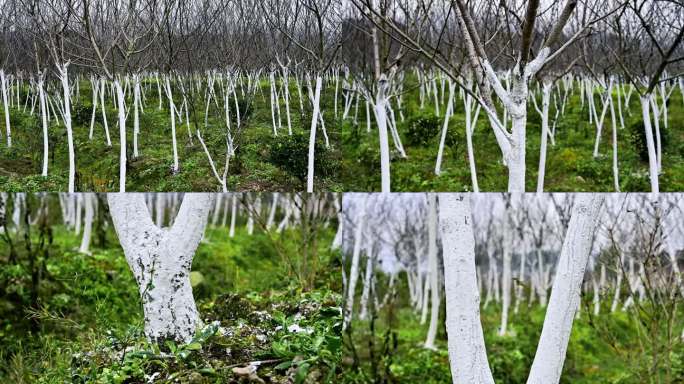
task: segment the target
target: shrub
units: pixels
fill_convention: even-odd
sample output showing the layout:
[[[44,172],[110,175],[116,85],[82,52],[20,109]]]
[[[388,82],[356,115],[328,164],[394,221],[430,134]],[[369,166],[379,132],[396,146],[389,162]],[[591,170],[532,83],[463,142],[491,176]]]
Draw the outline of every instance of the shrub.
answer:
[[[72,106],[72,111],[71,115],[73,124],[80,126],[89,126],[91,121],[92,113],[92,106],[89,107],[82,103],[77,103]]]
[[[291,135],[284,135],[274,138],[271,143],[268,157],[268,161],[284,170],[301,181],[306,180],[307,174],[309,140],[308,133],[294,133]],[[320,140],[317,140],[314,147],[315,154],[314,171],[317,176],[328,176],[334,173],[337,165],[332,157],[330,152]]]
[[[645,128],[643,121],[637,121],[629,127],[629,137],[631,142],[642,161],[648,161],[648,152]],[[660,134],[662,150],[665,151],[669,143],[669,131],[662,126],[660,126]],[[656,145],[656,140],[655,127],[653,127],[653,133],[654,145]]]
[[[451,148],[452,152],[456,155],[460,146],[463,145],[463,148],[466,148],[466,139],[465,126],[460,124],[453,124],[453,122],[449,125],[445,139],[445,145]]]
[[[424,146],[428,144],[440,131],[442,121],[439,117],[432,115],[419,115],[410,119],[407,124],[407,132],[406,134],[409,144]]]

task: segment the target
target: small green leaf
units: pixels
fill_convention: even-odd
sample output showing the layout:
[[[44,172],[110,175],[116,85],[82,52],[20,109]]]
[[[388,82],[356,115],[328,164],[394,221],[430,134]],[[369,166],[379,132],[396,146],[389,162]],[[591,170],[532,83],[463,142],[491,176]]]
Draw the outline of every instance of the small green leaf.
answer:
[[[274,367],[275,370],[282,370],[290,368],[292,365],[292,361],[286,361],[279,364]]]
[[[193,342],[188,344],[183,348],[190,351],[200,350],[202,349],[202,345],[201,344],[196,342]]]
[[[295,382],[298,384],[303,383],[307,376],[310,365],[308,363],[304,363],[298,366],[295,378]]]

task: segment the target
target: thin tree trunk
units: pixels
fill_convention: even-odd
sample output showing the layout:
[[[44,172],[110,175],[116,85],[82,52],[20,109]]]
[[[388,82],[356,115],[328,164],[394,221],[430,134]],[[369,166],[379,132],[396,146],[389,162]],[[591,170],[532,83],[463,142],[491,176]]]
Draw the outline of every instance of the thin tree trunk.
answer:
[[[605,196],[601,194],[577,195],[573,208],[573,213],[566,234],[558,263],[550,300],[540,339],[530,373],[527,384],[555,384],[559,383],[574,318],[579,305],[581,286],[590,253],[593,238],[599,215]]]

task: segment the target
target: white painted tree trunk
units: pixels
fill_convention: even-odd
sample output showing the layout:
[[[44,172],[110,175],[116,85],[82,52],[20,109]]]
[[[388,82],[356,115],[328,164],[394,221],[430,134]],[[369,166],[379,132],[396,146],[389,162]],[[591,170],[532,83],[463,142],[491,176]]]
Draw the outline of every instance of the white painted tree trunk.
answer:
[[[606,95],[603,100],[603,107],[599,118],[596,113],[596,109],[594,107],[594,116],[596,127],[596,133],[595,144],[593,153],[593,157],[596,158],[599,156],[599,147],[602,130],[605,119],[606,112],[609,105],[608,101],[608,97],[610,97],[612,90],[612,83],[605,91]]]
[[[537,193],[539,194],[543,193],[544,186],[545,168],[548,138],[550,134],[549,127],[549,112],[550,96],[552,84],[550,81],[543,81],[541,120],[541,142],[537,186]]]
[[[275,113],[276,105],[278,102],[277,97],[275,93],[276,92],[275,87],[274,73],[272,70],[269,75],[270,95],[271,109],[272,125],[273,133],[274,137],[277,136],[277,127]]]
[[[473,189],[473,192],[478,193],[479,189],[477,178],[476,164],[474,155],[474,151],[472,138],[474,130],[475,129],[481,106],[478,104],[474,112],[474,116],[471,118],[473,100],[470,95],[465,95],[465,114],[466,122],[465,127],[468,158],[471,176],[471,181]]]
[[[140,96],[140,78],[138,74],[135,74],[133,77],[134,84],[133,97],[134,118],[133,135],[133,155],[135,159],[139,156],[138,143],[138,138],[140,127],[139,115],[139,111],[141,103]]]
[[[615,192],[620,192],[619,179],[618,151],[617,136],[617,124],[616,120],[614,104],[612,94],[613,93],[609,93],[608,97],[609,97],[608,101],[609,103],[611,119],[612,131],[612,164],[614,180],[614,186]],[[619,91],[619,86],[617,88]]]
[[[557,267],[551,295],[538,347],[527,384],[555,384],[559,383],[574,318],[579,305],[581,286],[591,249],[592,241],[598,220],[601,207],[605,198],[603,194],[581,194],[576,197],[572,214],[566,234]]]
[[[72,194],[75,190],[75,157],[72,126],[70,108],[70,89],[68,79],[68,68],[69,62],[56,65],[58,71],[63,93],[63,119],[67,134],[67,139],[69,163],[68,184],[68,192]]]
[[[344,222],[345,220],[341,208],[338,195],[334,195],[333,200],[337,221],[338,224],[335,236],[331,245],[331,249],[339,249],[342,245],[344,230]]]
[[[447,108],[445,113],[443,126],[441,134],[436,163],[434,173],[439,176],[441,172],[441,166],[442,160],[445,141],[448,130],[449,124],[449,120],[453,111],[453,104],[455,85],[449,81],[449,95],[447,104]]]
[[[289,100],[289,84],[288,69],[283,67],[283,88],[285,107],[286,117],[288,129],[288,135],[292,136],[292,130]],[[337,82],[336,80],[335,89],[335,115],[337,118]]]
[[[46,108],[46,99],[44,87],[44,79],[42,73],[39,77],[37,86],[39,95],[39,101],[41,113],[41,117],[43,132],[43,153],[42,176],[45,177],[48,175],[49,149],[49,141],[48,122]]]
[[[659,192],[658,170],[657,159],[654,141],[652,124],[650,114],[650,95],[645,95],[640,97],[640,99],[642,110],[642,117],[644,126],[649,162],[649,169],[651,192],[655,193]]]
[[[90,254],[89,247],[92,233],[92,229],[94,213],[94,199],[95,197],[93,193],[84,193],[83,195],[85,208],[84,227],[82,239],[79,250],[79,252],[86,254]]]
[[[90,126],[89,133],[89,140],[92,140],[94,132],[94,128],[95,120],[97,112],[97,108],[99,96],[99,80],[92,76],[90,81],[92,90],[92,100],[93,108],[91,116]]]
[[[358,220],[356,220],[356,225],[354,237],[354,244],[352,253],[352,257],[347,294],[345,302],[345,307],[343,323],[343,330],[347,328],[351,322],[353,314],[355,292],[359,274],[359,265],[361,249],[363,238],[366,215],[366,205],[369,197],[366,197],[358,214]]]
[[[101,84],[99,88],[100,96],[100,104],[102,109],[103,125],[105,130],[106,142],[107,146],[111,146],[111,140],[109,132],[105,104],[106,83],[105,79],[101,79],[100,82]]]
[[[656,95],[651,95],[650,100],[653,112],[653,126],[655,133],[655,144],[656,150],[657,168],[659,174],[662,170],[662,150],[660,128],[660,118],[661,112],[657,104]]]
[[[123,89],[118,79],[114,79],[114,85],[116,94],[118,114],[120,145],[119,174],[119,192],[125,192],[126,188],[126,179],[127,147],[126,134],[126,118],[124,94]]]
[[[480,316],[480,300],[476,278],[475,249],[470,202],[467,194],[440,194],[439,216],[444,262],[444,277],[446,300],[446,325],[448,337],[448,348],[453,384],[495,384],[488,362]]]
[[[6,75],[4,70],[0,70],[0,86],[2,94],[4,110],[5,124],[7,143],[8,148],[11,148],[12,144],[11,136],[10,117],[9,110],[8,91],[8,87]]]
[[[513,228],[510,225],[511,217],[508,215],[513,215],[515,207],[511,207],[504,213],[503,222],[503,260],[502,293],[502,311],[500,327],[498,332],[499,336],[503,336],[507,334],[508,316],[510,308],[511,296],[512,274],[511,267],[512,257],[511,253],[512,239],[511,240]]]
[[[512,127],[512,133],[511,148],[509,156],[506,162],[508,167],[509,178],[508,183],[508,192],[521,193],[525,192],[525,170],[526,117],[526,105],[519,105],[518,114],[511,113]]]
[[[177,174],[179,170],[179,165],[177,145],[176,131],[175,112],[175,106],[173,98],[172,90],[170,82],[170,76],[166,76],[165,82],[165,86],[169,104],[171,124],[172,145],[173,149],[173,160],[172,173]]]
[[[315,91],[313,99],[313,108],[312,117],[309,140],[308,157],[307,180],[307,193],[313,193],[314,181],[314,163],[317,122],[320,114],[320,96],[322,84],[322,78],[320,74],[317,74],[316,79]]]
[[[420,274],[417,274],[418,280],[415,285],[417,293],[415,298],[418,300],[417,305],[421,310],[420,324],[423,325],[426,323],[427,319],[429,305],[430,299],[429,295],[430,291],[430,277],[429,273],[425,275],[422,284],[420,278]]]
[[[229,233],[229,238],[233,238],[235,234],[235,230],[237,215],[237,194],[233,193],[231,197],[231,219]]]
[[[80,234],[81,230],[82,218],[82,212],[83,194],[74,194],[73,196],[75,203],[75,208],[74,212],[75,218],[75,227],[74,231],[76,235]]]
[[[390,185],[390,168],[389,147],[387,127],[387,110],[386,105],[387,101],[386,94],[389,88],[388,79],[383,73],[379,79],[377,87],[378,87],[375,101],[374,110],[377,123],[379,137],[381,170],[381,191],[388,194],[391,190]]]
[[[210,194],[185,194],[174,224],[171,228],[160,228],[153,223],[143,195],[130,193],[126,194],[115,193],[108,195],[108,199],[112,220],[128,263],[135,277],[141,297],[145,317],[145,334],[150,341],[161,342],[168,340],[186,343],[190,341],[201,322],[194,300],[189,276],[195,251],[203,235],[214,196]]]
[[[269,230],[271,229],[274,223],[278,202],[279,195],[278,192],[274,192],[271,194],[272,198],[271,206],[270,210],[266,225],[266,229]]]
[[[437,196],[433,193],[428,193],[428,260],[430,271],[431,311],[431,317],[430,324],[424,347],[428,349],[436,349],[435,342],[439,317],[439,311],[441,299],[440,296],[440,285],[439,270],[437,256]]]

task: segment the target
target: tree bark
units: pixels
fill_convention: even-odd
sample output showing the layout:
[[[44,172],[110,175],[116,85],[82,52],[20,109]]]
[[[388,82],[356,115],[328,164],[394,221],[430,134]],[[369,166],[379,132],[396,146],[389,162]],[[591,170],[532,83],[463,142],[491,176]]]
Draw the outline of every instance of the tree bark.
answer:
[[[454,384],[495,384],[489,367],[480,317],[480,300],[476,278],[475,247],[469,198],[464,194],[440,194],[439,219],[443,245],[445,290],[446,296],[446,322],[450,365]]]
[[[210,194],[186,194],[181,205],[173,226],[169,228],[160,228],[153,223],[143,195],[130,193],[126,194],[115,193],[108,195],[111,216],[126,258],[138,285],[144,312],[145,324],[145,334],[150,341],[161,342],[168,340],[186,343],[190,341],[201,322],[192,293],[189,276],[195,251],[203,235],[214,196]]]
[[[527,384],[555,384],[559,383],[574,318],[579,305],[581,286],[589,257],[593,238],[599,215],[605,196],[601,194],[584,194],[577,196],[557,266],[553,287],[538,347]]]

